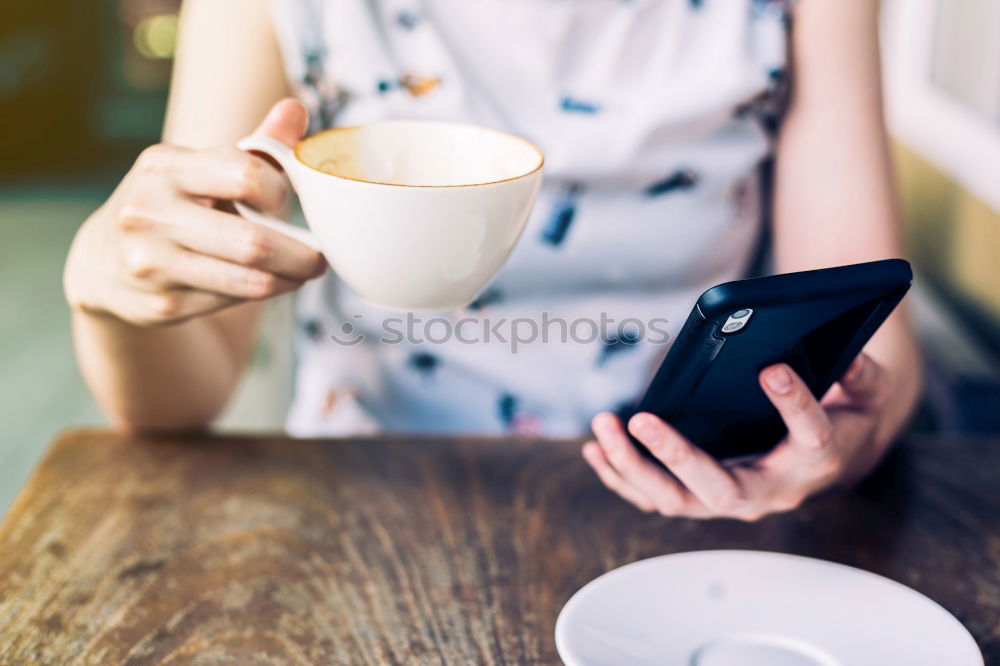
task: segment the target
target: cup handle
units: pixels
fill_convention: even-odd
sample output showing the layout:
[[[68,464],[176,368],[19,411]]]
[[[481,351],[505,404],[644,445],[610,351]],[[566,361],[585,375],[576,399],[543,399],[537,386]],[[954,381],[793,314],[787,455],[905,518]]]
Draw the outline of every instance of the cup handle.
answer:
[[[316,238],[310,230],[291,224],[277,216],[259,210],[245,202],[239,201],[234,201],[234,205],[240,215],[249,221],[274,230],[302,243],[319,252],[322,251]],[[276,160],[288,175],[294,167],[295,158],[291,148],[274,138],[262,135],[251,135],[240,140],[237,144],[238,149],[249,151],[258,151],[266,154]]]

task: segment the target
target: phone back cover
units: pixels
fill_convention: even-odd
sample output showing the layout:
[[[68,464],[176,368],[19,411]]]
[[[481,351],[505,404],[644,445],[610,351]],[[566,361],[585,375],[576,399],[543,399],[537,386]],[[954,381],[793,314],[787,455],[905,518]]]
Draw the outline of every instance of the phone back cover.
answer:
[[[789,363],[818,399],[824,395],[904,295],[912,278],[908,264],[900,259],[733,282],[709,290],[700,298],[636,411],[648,411],[664,418],[694,443],[720,459],[760,452],[771,448],[786,432],[784,424],[757,382],[760,370],[776,362]],[[733,312],[745,307],[755,310],[748,324],[737,333],[723,334],[720,327]]]

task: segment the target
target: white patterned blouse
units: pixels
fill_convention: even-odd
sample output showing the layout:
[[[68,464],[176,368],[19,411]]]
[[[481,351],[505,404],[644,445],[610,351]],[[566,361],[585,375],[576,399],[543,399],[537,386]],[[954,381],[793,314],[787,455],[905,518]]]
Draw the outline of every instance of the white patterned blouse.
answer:
[[[546,153],[546,180],[519,244],[496,278],[467,310],[408,319],[364,305],[331,274],[304,287],[299,299],[296,391],[286,426],[296,436],[387,430],[575,435],[585,430],[592,416],[637,397],[702,289],[747,274],[762,234],[761,167],[770,154],[784,96],[789,0],[272,0],[271,9],[288,76],[311,111],[313,130],[390,118],[452,119],[499,128],[530,138]]]

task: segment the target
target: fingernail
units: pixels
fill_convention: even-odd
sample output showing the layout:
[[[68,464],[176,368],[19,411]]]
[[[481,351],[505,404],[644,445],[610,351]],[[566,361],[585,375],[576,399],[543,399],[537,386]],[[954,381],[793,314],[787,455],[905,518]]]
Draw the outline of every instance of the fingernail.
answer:
[[[592,423],[592,427],[595,432],[598,431],[607,432],[610,428],[610,424],[608,418],[602,413],[595,418]]]
[[[283,100],[274,104],[268,112],[265,117],[262,124],[273,122],[277,120],[281,117],[282,111],[285,105]]]
[[[772,391],[779,394],[785,394],[791,389],[792,381],[791,376],[787,368],[783,366],[778,366],[769,370],[765,375],[764,379],[768,388]]]
[[[638,414],[631,419],[630,424],[631,428],[636,436],[646,436],[650,435],[654,432],[655,422],[651,416],[647,414]]]

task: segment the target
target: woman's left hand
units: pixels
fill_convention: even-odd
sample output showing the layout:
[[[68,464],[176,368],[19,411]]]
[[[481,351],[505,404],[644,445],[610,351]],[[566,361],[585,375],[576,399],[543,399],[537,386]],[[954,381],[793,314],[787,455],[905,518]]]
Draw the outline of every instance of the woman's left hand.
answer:
[[[616,415],[604,412],[593,419],[592,426],[598,440],[584,445],[583,455],[607,487],[645,512],[657,512],[663,515],[702,518],[726,517],[752,521],[771,513],[793,510],[808,496],[836,484],[854,481],[868,471],[880,457],[886,444],[874,438],[889,386],[885,370],[862,352],[821,401],[816,400],[802,380],[786,364],[777,364],[760,371],[760,384],[784,420],[789,433],[772,451],[750,462],[720,462],[691,443],[665,422],[650,413],[639,413],[630,420],[627,428],[674,476],[644,458],[630,441]]]

